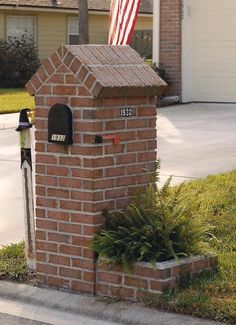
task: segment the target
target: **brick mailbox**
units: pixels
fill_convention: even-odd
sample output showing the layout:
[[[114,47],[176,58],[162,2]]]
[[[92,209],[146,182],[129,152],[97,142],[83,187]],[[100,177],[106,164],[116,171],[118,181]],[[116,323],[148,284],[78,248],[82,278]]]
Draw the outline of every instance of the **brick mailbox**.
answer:
[[[26,86],[29,93],[35,97],[36,109],[35,132],[36,144],[36,234],[37,282],[41,284],[83,292],[95,293],[96,283],[96,260],[89,246],[91,239],[103,224],[102,210],[113,210],[125,208],[138,190],[147,187],[156,158],[156,96],[162,93],[166,85],[146,63],[129,46],[88,45],[86,46],[63,46],[52,55],[50,59],[46,60]]]

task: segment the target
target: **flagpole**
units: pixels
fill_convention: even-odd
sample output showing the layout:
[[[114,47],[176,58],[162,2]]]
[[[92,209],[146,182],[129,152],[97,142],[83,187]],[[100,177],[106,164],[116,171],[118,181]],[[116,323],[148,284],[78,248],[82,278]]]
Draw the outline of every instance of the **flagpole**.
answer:
[[[33,193],[32,170],[31,144],[31,137],[30,128],[33,126],[29,122],[27,114],[30,110],[28,109],[22,109],[20,113],[20,119],[18,128],[15,130],[19,132],[21,155],[21,163],[22,175],[23,189],[24,205],[25,219],[24,217],[25,225],[25,243],[27,262],[29,270],[35,271],[36,267],[35,248],[35,229],[34,212]]]

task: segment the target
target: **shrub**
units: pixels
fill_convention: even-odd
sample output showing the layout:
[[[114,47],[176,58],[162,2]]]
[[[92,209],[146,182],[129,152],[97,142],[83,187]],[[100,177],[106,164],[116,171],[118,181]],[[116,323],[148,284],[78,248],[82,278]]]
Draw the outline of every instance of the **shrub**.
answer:
[[[37,51],[35,44],[32,38],[24,34],[20,39],[18,38],[8,38],[8,40],[0,40],[0,87],[4,88],[15,87],[23,87],[37,70],[40,63],[38,58]]]
[[[155,191],[153,185],[150,184],[144,196],[140,196],[131,204],[127,208],[124,212],[115,212],[111,214],[105,213],[105,229],[102,229],[94,238],[92,242],[92,249],[98,254],[100,258],[112,262],[122,264],[127,270],[130,264],[136,261],[154,262],[170,260],[170,259],[189,256],[193,254],[200,254],[208,252],[208,246],[206,238],[209,232],[210,226],[202,222],[200,218],[192,214],[192,208],[195,201],[190,202],[189,197],[180,196],[180,191],[171,192],[169,188],[170,179],[162,189]]]

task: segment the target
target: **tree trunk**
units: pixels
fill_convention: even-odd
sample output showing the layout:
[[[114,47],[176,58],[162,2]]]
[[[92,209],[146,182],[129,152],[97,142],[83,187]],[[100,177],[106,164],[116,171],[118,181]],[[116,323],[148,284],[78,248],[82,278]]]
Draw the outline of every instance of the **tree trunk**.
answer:
[[[79,21],[79,44],[87,44],[89,43],[88,24],[88,5],[87,0],[78,0]]]

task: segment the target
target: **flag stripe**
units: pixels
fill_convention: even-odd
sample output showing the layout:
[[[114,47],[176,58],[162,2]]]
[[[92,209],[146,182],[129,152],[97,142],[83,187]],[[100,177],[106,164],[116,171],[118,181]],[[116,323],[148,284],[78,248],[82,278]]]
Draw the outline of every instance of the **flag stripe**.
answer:
[[[140,0],[111,0],[110,11],[110,27],[109,31],[108,44],[115,45],[125,45],[130,43],[137,18],[138,13],[140,6]]]

